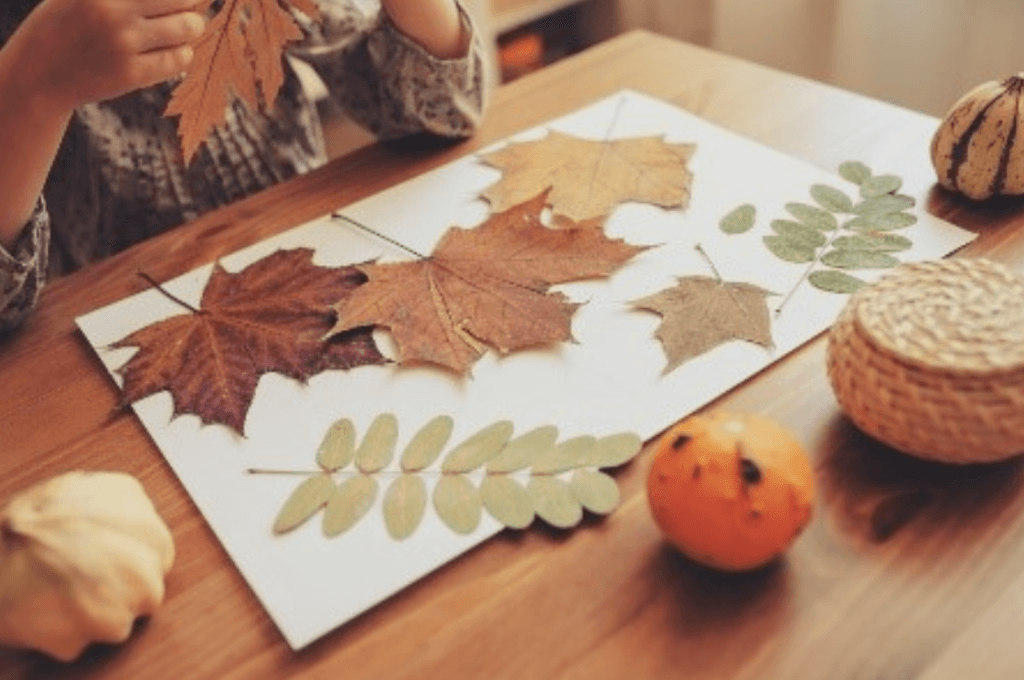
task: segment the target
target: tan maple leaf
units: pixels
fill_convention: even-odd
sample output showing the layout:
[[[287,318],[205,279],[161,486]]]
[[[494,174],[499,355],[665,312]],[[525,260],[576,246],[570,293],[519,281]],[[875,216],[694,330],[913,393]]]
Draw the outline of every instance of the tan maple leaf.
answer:
[[[244,435],[245,419],[261,374],[275,372],[303,381],[322,371],[386,362],[374,343],[369,329],[357,329],[327,341],[322,338],[335,321],[331,305],[346,297],[367,279],[356,267],[328,268],[312,264],[312,250],[303,248],[276,252],[233,274],[216,264],[203,292],[200,308],[153,323],[132,333],[111,346],[140,348],[118,371],[123,377],[123,403],[131,403],[167,389],[174,400],[173,417],[185,413],[197,414],[203,423],[221,423]]]
[[[687,276],[679,279],[677,285],[632,302],[633,307],[654,312],[662,316],[663,320],[655,333],[665,352],[668,361],[663,373],[668,373],[687,361],[731,340],[743,340],[768,348],[772,347],[771,322],[766,300],[773,293],[751,284],[726,282],[716,278],[700,276]]]
[[[319,10],[313,0],[225,0],[220,10],[211,18],[203,35],[194,47],[194,58],[182,82],[177,86],[165,111],[165,116],[179,116],[178,129],[185,161],[189,162],[202,143],[217,126],[223,125],[227,109],[234,96],[243,100],[254,110],[273,106],[284,80],[282,61],[285,46],[290,42],[301,39],[303,35],[289,9],[293,7],[313,19],[320,18]],[[196,10],[204,13],[209,11],[212,1],[204,0]]]
[[[688,205],[692,175],[687,165],[696,147],[692,144],[669,144],[661,137],[639,137],[600,141],[587,140],[553,130],[538,141],[514,142],[481,157],[484,162],[503,171],[502,179],[481,192],[494,212],[501,212],[536,195],[548,187],[554,187],[549,199],[556,220],[567,219],[578,221],[607,216],[619,204],[628,201],[646,202],[666,208],[684,208]]]
[[[553,284],[608,276],[645,247],[606,238],[598,220],[551,230],[540,221],[548,193],[544,192],[491,217],[477,227],[469,229],[453,227],[446,231],[430,256],[417,261],[359,266],[369,281],[336,306],[339,319],[332,333],[372,324],[388,328],[398,345],[402,364],[427,362],[445,367],[465,375],[487,345],[502,353],[571,340],[571,317],[578,306],[561,293],[548,291]]]

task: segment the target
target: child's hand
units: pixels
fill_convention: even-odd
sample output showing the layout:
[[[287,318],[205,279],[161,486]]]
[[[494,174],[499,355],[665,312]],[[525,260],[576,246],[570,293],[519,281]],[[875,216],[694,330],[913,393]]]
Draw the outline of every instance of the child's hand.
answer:
[[[420,44],[435,56],[444,59],[461,57],[466,53],[469,37],[463,27],[455,0],[382,0],[382,6],[399,30]]]
[[[85,103],[107,99],[172,78],[186,69],[193,56],[191,44],[202,34],[206,20],[194,10],[198,0],[44,0],[22,25],[15,36],[27,49],[22,51],[26,73],[39,95],[56,104],[70,109]]]

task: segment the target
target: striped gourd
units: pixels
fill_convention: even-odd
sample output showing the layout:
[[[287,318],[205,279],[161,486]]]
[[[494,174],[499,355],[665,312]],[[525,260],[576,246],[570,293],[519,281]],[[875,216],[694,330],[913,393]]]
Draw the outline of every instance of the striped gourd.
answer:
[[[931,157],[940,184],[947,189],[958,192],[972,199],[981,200],[997,195],[1024,195],[1024,118],[1022,94],[1024,90],[1024,72],[999,82],[993,81],[981,84],[960,98],[946,115],[932,139]]]

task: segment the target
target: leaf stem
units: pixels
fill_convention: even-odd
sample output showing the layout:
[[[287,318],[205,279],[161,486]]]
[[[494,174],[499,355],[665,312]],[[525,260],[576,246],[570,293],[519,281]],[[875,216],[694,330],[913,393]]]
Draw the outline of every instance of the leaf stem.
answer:
[[[369,233],[415,256],[420,259],[429,259],[427,256],[384,234],[374,229],[355,220],[340,212],[332,213],[332,218],[340,219]]]
[[[703,257],[710,267],[716,278],[719,282],[723,282],[722,276],[709,255],[699,242],[695,246],[695,250]]]
[[[158,283],[149,275],[142,271],[137,271],[136,274],[146,281],[150,286],[158,291],[166,297],[176,303],[193,313],[200,314],[200,310],[169,292]]]
[[[785,306],[793,296],[798,288],[806,281],[814,269],[820,262],[820,254],[826,251],[840,234],[842,227],[837,225],[836,230],[823,246],[815,250],[814,258],[805,270],[800,278],[794,285],[779,304],[774,313],[776,318],[780,316]]]

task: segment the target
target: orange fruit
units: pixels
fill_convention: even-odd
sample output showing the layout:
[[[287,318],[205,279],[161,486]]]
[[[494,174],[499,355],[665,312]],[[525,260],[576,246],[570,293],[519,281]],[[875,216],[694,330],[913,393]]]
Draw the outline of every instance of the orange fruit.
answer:
[[[813,472],[806,452],[790,433],[772,421],[760,416],[719,412],[708,415],[693,415],[674,426],[657,440],[647,482],[648,499],[654,519],[669,542],[694,561],[724,571],[747,571],[766,565],[786,550],[807,524],[813,511]]]

